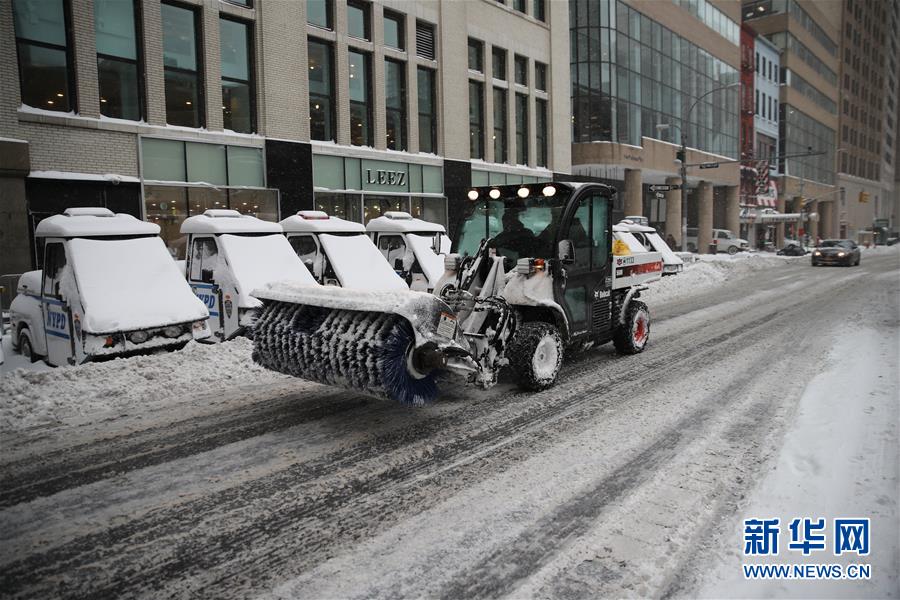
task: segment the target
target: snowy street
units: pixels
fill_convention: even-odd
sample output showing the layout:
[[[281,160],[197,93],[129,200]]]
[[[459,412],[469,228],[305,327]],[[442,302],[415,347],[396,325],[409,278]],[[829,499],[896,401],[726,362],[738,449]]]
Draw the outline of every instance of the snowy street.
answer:
[[[717,256],[653,285],[643,296],[653,315],[650,344],[642,354],[619,356],[608,343],[567,360],[556,386],[536,394],[519,391],[508,379],[486,392],[447,380],[437,403],[419,409],[268,372],[250,361],[251,343],[243,338],[214,347],[191,343],[182,351],[66,368],[26,371],[4,340],[7,363],[0,374],[0,589],[13,598],[85,597],[346,598],[423,597],[753,597],[757,596],[900,597],[900,374],[900,253],[893,247],[864,251],[859,268],[812,268],[808,258]],[[744,518],[765,517],[869,517],[872,521],[871,580],[789,583],[746,581],[741,572]],[[843,562],[830,554],[817,562]]]

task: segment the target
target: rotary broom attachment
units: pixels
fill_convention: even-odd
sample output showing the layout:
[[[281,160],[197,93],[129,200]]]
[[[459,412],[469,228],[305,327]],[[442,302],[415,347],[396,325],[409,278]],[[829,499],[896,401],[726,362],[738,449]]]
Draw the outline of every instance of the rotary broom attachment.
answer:
[[[455,348],[455,342],[437,335],[437,324],[441,317],[440,302],[434,296],[413,292],[389,293],[358,292],[341,288],[279,285],[278,292],[272,292],[275,284],[255,294],[264,302],[254,329],[253,360],[266,368],[327,385],[338,386],[412,405],[422,405],[437,397],[436,372],[447,364],[445,356],[439,349],[436,340]],[[414,330],[411,323],[416,323],[418,331]]]

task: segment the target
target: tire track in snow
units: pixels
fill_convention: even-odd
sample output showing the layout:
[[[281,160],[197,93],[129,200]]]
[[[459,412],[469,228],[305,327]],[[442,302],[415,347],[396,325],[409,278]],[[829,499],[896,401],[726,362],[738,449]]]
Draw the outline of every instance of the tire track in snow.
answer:
[[[575,380],[539,395],[550,401],[566,386],[569,397],[515,416],[508,422],[489,425],[468,438],[463,434],[423,458],[415,457],[395,467],[348,481],[334,480],[332,489],[320,497],[302,498],[302,502],[284,501],[265,517],[222,534],[184,539],[171,557],[152,555],[151,560],[164,559],[156,564],[141,565],[148,549],[146,545],[193,528],[209,514],[219,514],[224,524],[229,513],[242,513],[249,502],[270,497],[274,491],[290,489],[319,479],[398,449],[396,436],[387,436],[378,443],[327,456],[312,464],[297,465],[265,481],[257,481],[168,510],[159,511],[143,519],[81,538],[60,548],[8,565],[0,579],[0,587],[15,591],[36,575],[45,580],[64,577],[81,568],[93,571],[106,561],[134,563],[128,571],[132,574],[98,590],[83,578],[69,585],[88,584],[82,593],[120,595],[131,589],[149,587],[153,582],[191,575],[225,561],[238,559],[245,547],[271,545],[270,534],[293,524],[332,520],[336,509],[352,505],[361,498],[388,491],[429,469],[433,471],[449,465],[459,468],[467,454],[478,453],[492,440],[513,440],[525,428],[541,429],[548,419],[569,412],[598,398],[657,383],[660,368],[688,373],[721,350],[720,343],[740,344],[742,335],[755,334],[762,327],[772,327],[775,322],[768,313],[760,318],[705,340],[700,353],[681,353],[681,360],[644,361],[642,377],[628,371],[586,390]],[[305,531],[303,550],[323,553],[332,545],[335,534],[347,537],[348,529],[336,532],[315,525],[313,532]],[[254,580],[288,558],[296,559],[295,548],[276,561],[268,554],[264,563],[250,570],[257,575],[247,578]],[[417,439],[429,439],[442,433],[444,423],[439,422],[418,431]],[[377,519],[377,512],[364,511],[370,518]],[[209,553],[210,548],[221,549],[216,553]],[[407,504],[406,511],[416,508]]]

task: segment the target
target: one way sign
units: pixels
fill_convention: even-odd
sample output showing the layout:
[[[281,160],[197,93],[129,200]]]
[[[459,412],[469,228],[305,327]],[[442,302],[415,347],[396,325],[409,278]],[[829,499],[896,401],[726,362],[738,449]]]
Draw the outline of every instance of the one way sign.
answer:
[[[650,185],[649,187],[650,191],[655,192],[665,192],[670,191],[677,190],[681,189],[681,185],[677,184],[671,184],[673,185],[665,184],[660,184],[656,185]]]

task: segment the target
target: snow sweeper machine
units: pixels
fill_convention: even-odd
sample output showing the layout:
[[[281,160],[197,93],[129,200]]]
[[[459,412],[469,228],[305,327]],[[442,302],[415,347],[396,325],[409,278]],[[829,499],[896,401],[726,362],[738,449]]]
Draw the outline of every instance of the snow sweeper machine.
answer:
[[[500,370],[510,368],[518,385],[535,391],[555,384],[564,356],[573,351],[612,341],[619,353],[641,353],[649,340],[650,310],[638,299],[647,282],[660,278],[663,258],[656,252],[630,252],[627,247],[612,249],[612,188],[597,183],[548,183],[471,188],[460,218],[452,226],[453,253],[445,256],[445,272],[431,293],[408,290],[364,290],[286,281],[271,283],[253,293],[264,302],[254,331],[254,360],[267,368],[309,380],[356,390],[410,404],[421,404],[437,398],[437,383],[455,374],[486,389],[496,383]]]

